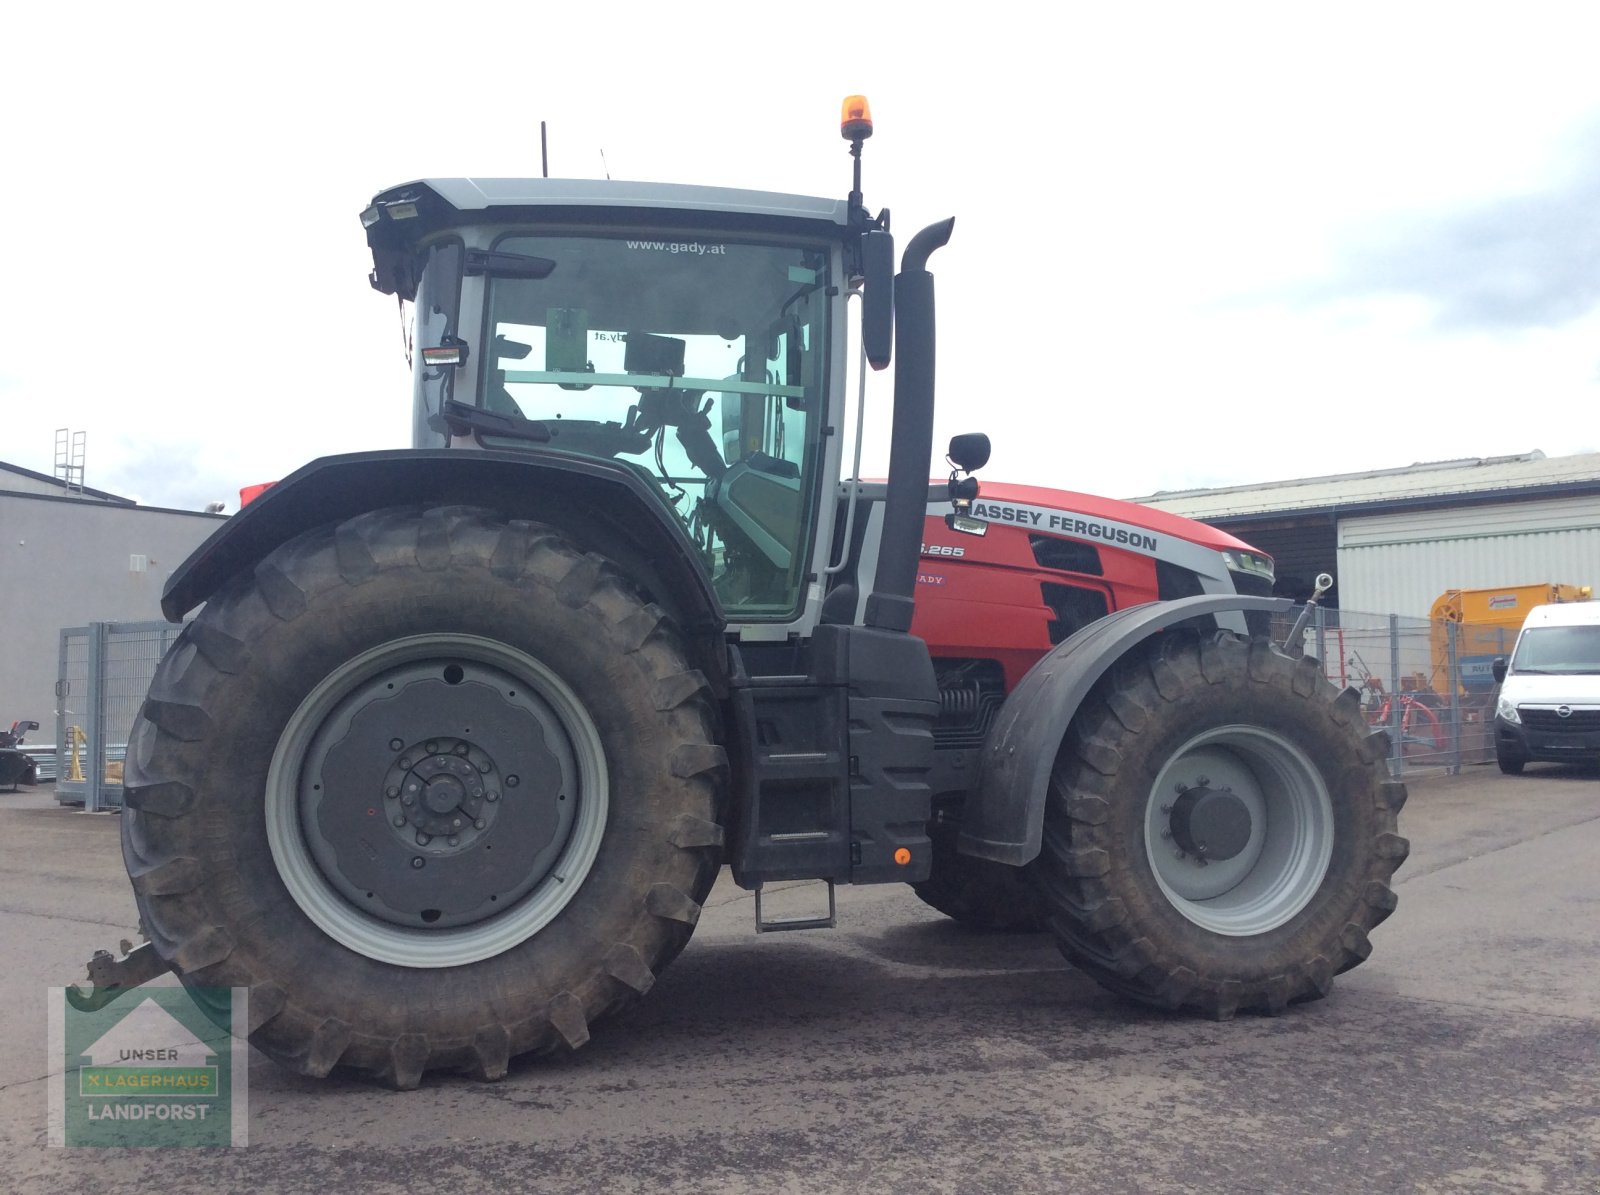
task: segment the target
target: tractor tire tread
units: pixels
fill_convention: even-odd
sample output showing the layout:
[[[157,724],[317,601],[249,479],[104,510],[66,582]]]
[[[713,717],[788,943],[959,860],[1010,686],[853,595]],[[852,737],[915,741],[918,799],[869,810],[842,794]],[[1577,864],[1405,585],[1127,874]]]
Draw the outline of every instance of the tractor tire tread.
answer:
[[[591,1021],[649,989],[656,973],[685,946],[720,865],[726,754],[714,741],[714,700],[705,676],[691,668],[671,617],[650,603],[603,557],[580,551],[555,529],[470,507],[378,510],[300,535],[212,596],[199,619],[187,625],[159,668],[129,741],[123,845],[146,935],[187,986],[249,989],[251,1042],[295,1072],[320,1078],[337,1066],[353,1067],[397,1088],[415,1087],[432,1070],[461,1070],[488,1081],[504,1077],[513,1057],[586,1043]],[[444,1032],[384,1028],[395,1016],[337,1015],[331,1008],[386,1011],[396,1004],[397,969],[356,955],[324,938],[282,891],[275,906],[323,958],[342,954],[373,974],[371,987],[337,1001],[306,967],[294,974],[272,964],[270,916],[225,925],[222,907],[240,908],[242,883],[207,844],[226,803],[260,799],[260,791],[216,792],[208,716],[230,681],[264,656],[253,645],[327,599],[331,589],[363,590],[391,570],[461,572],[463,585],[499,585],[524,601],[556,600],[586,612],[611,652],[634,661],[646,697],[660,711],[650,733],[671,736],[664,750],[681,810],[653,827],[666,877],[639,892],[630,934],[587,959],[588,977],[553,994],[498,988],[459,1002],[457,1021]],[[290,682],[270,669],[253,683],[279,692]],[[241,949],[235,931],[260,937]]]
[[[1164,1008],[1184,1008],[1215,1019],[1227,1019],[1241,1011],[1281,1013],[1291,1005],[1327,995],[1334,975],[1361,963],[1372,951],[1367,933],[1392,913],[1398,902],[1390,881],[1410,849],[1398,832],[1397,815],[1405,800],[1405,785],[1389,778],[1386,764],[1387,744],[1374,742],[1350,690],[1338,691],[1318,676],[1307,680],[1316,665],[1290,659],[1263,640],[1248,642],[1224,631],[1186,643],[1177,637],[1165,650],[1152,651],[1136,668],[1118,669],[1085,708],[1063,745],[1048,799],[1043,849],[1029,873],[1040,891],[1049,927],[1066,957],[1108,988],[1137,1001]],[[1362,874],[1352,888],[1347,922],[1322,943],[1241,977],[1200,973],[1157,933],[1137,928],[1119,887],[1128,881],[1126,868],[1113,867],[1107,822],[1119,798],[1115,785],[1122,760],[1136,756],[1143,713],[1220,684],[1270,690],[1272,701],[1322,707],[1340,728],[1352,759],[1331,782],[1369,793],[1355,822],[1368,828],[1368,840],[1358,846]]]

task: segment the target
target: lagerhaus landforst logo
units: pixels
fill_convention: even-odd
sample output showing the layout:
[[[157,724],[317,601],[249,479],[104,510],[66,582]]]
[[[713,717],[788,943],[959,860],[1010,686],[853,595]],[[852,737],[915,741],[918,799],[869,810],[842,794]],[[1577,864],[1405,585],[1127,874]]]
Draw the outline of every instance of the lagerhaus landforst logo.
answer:
[[[187,989],[147,988],[100,1008],[76,1007],[63,988],[50,990],[49,1143],[54,1146],[222,1146],[247,1144],[247,1104],[246,989]]]

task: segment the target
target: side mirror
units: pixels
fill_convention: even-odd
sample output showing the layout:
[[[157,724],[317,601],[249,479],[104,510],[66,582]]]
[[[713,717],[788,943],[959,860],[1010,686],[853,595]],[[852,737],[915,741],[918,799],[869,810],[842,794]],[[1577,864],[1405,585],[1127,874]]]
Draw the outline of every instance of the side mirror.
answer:
[[[883,230],[875,229],[862,234],[862,261],[864,277],[862,324],[862,341],[869,364],[877,371],[889,366],[892,355],[894,312],[894,242],[892,234]]]
[[[1492,662],[1491,669],[1494,680],[1498,684],[1503,683],[1507,674],[1507,667],[1505,658],[1501,657],[1497,657]]]
[[[983,467],[990,460],[991,442],[985,433],[969,433],[953,436],[949,443],[947,458],[951,465],[964,472],[973,472]]]

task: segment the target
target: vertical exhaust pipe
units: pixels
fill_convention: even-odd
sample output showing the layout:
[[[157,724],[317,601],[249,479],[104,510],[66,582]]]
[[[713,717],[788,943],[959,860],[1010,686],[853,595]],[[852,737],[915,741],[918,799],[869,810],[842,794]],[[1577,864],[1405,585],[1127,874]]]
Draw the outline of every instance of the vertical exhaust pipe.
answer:
[[[895,376],[891,451],[882,536],[873,591],[867,602],[864,617],[866,626],[904,632],[911,626],[922,533],[927,506],[930,461],[932,457],[935,392],[935,312],[933,275],[926,269],[927,258],[950,240],[954,217],[926,227],[915,235],[904,252],[901,271],[895,281]]]

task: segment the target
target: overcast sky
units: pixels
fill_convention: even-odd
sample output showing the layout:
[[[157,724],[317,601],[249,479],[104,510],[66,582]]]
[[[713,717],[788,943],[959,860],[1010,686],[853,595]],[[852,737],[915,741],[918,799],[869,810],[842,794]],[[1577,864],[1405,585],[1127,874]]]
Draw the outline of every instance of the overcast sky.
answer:
[[[996,446],[988,477],[1122,496],[1542,449],[1550,455],[1600,450],[1600,12],[1593,3],[888,5],[486,4],[409,5],[29,5],[6,16],[4,219],[10,238],[0,293],[0,459],[50,473],[56,427],[88,432],[87,483],[153,504],[196,508],[324,454],[407,444],[410,394],[394,301],[370,290],[359,212],[376,190],[415,177],[537,175],[539,120],[549,121],[552,174],[628,177],[839,196],[849,189],[849,156],[836,128],[841,97],[866,92],[878,127],[865,152],[867,206],[890,206],[902,246],[921,225],[954,214],[955,239],[934,258],[940,317],[938,434],[987,430]],[[890,394],[876,388],[878,445]]]

